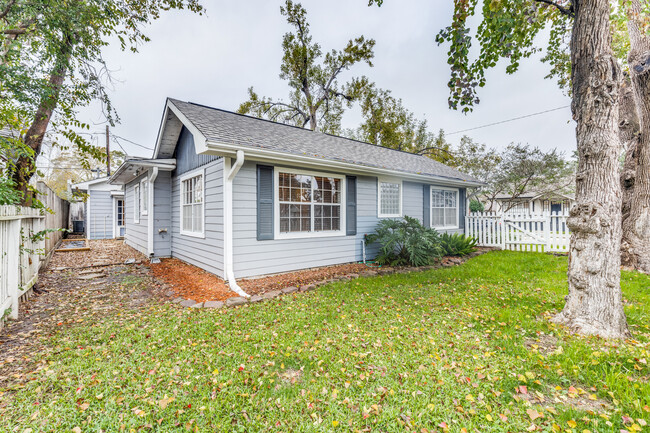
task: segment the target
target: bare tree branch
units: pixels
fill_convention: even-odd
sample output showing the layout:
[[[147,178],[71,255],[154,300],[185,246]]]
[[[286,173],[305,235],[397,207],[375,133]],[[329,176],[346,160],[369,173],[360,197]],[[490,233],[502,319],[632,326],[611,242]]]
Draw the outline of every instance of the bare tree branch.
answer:
[[[568,7],[563,6],[551,0],[534,0],[534,1],[546,4],[554,7],[563,14],[572,18],[575,18],[575,11],[572,3],[570,3]]]
[[[0,19],[4,19],[9,13],[11,9],[16,2],[16,0],[11,0],[7,5],[5,9],[0,14]]]

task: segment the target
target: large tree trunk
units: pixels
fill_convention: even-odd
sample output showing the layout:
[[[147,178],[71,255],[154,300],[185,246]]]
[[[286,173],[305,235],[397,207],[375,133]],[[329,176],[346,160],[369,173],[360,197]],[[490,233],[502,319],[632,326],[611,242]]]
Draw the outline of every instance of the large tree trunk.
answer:
[[[621,192],[619,177],[619,155],[621,148],[618,132],[619,108],[618,96],[621,71],[611,49],[610,20],[610,6],[607,0],[574,0],[575,16],[571,41],[573,96],[572,106],[573,118],[577,123],[576,130],[578,153],[578,169],[576,177],[576,204],[571,210],[567,223],[572,232],[569,253],[568,287],[569,291],[563,311],[555,317],[555,321],[568,326],[571,331],[588,335],[599,335],[606,338],[623,338],[629,334],[623,308],[620,284]]]
[[[647,145],[650,141],[650,42],[646,36],[641,33],[638,19],[641,13],[641,8],[638,0],[633,0],[631,5],[628,26],[631,48],[628,58],[634,100],[639,117],[640,129],[640,136],[634,148],[628,150],[623,174],[624,178],[624,187],[631,184],[627,203],[624,199],[623,238],[621,248],[623,265],[633,268],[646,273],[650,273],[650,150]]]
[[[62,53],[50,76],[47,89],[42,96],[38,106],[32,123],[24,136],[24,144],[33,151],[33,155],[27,156],[21,156],[16,163],[16,169],[13,175],[13,179],[16,184],[16,188],[22,195],[22,205],[27,206],[32,206],[33,190],[29,187],[29,182],[36,170],[36,166],[35,162],[41,151],[42,144],[50,121],[53,113],[57,105],[60,93],[68,68],[70,47],[68,44],[66,52]]]

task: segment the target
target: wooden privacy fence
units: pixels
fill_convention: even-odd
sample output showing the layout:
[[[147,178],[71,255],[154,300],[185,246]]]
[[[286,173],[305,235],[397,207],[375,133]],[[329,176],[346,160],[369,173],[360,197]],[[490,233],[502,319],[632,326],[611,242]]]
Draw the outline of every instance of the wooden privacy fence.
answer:
[[[27,295],[29,290],[37,282],[41,256],[44,252],[45,243],[44,239],[33,241],[33,235],[45,229],[45,216],[37,209],[13,206],[0,206],[0,314],[2,319],[8,318],[18,319],[18,306],[21,299]]]
[[[497,248],[520,251],[557,252],[568,252],[570,236],[570,231],[566,224],[569,212],[546,212],[539,214],[522,213],[518,214],[510,213],[504,214],[488,212],[475,212],[466,216],[466,235],[476,237],[479,246],[499,247]]]

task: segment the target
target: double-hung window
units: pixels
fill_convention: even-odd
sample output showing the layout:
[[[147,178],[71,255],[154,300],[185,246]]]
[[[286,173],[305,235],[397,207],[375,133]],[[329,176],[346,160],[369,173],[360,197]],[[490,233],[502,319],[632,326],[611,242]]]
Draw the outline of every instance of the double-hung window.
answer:
[[[457,189],[444,189],[432,187],[431,190],[431,227],[436,228],[443,229],[458,228],[458,197],[459,193]]]
[[[202,170],[199,174],[194,173],[181,178],[180,184],[181,206],[181,234],[202,237],[204,234],[204,174]]]
[[[298,235],[310,236],[319,235],[338,234],[343,231],[344,210],[342,205],[343,201],[343,178],[338,176],[294,171],[286,169],[276,169],[277,181],[277,201],[276,214],[277,218],[276,229],[280,237],[294,237]]]
[[[139,183],[134,186],[134,221],[135,223],[139,223],[141,208],[140,184]]]
[[[378,179],[378,215],[380,218],[385,217],[402,217],[402,181],[382,179]]]

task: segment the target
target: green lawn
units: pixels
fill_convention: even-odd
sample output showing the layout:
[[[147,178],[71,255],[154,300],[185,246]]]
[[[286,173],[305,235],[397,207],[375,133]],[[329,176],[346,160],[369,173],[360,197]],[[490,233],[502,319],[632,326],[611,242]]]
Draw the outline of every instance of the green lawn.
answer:
[[[388,431],[513,432],[529,430],[583,432],[650,431],[650,370],[650,277],[623,272],[626,312],[635,340],[624,343],[571,336],[546,320],[562,307],[566,286],[566,258],[542,254],[503,251],[479,256],[461,266],[424,272],[362,279],[329,285],[314,292],[287,296],[262,304],[221,311],[195,310],[151,303],[121,315],[108,315],[93,322],[68,325],[48,340],[47,367],[33,374],[32,380],[5,391],[0,400],[8,403],[0,413],[0,431],[127,431],[293,431]],[[140,290],[143,277],[130,277],[114,290]]]

